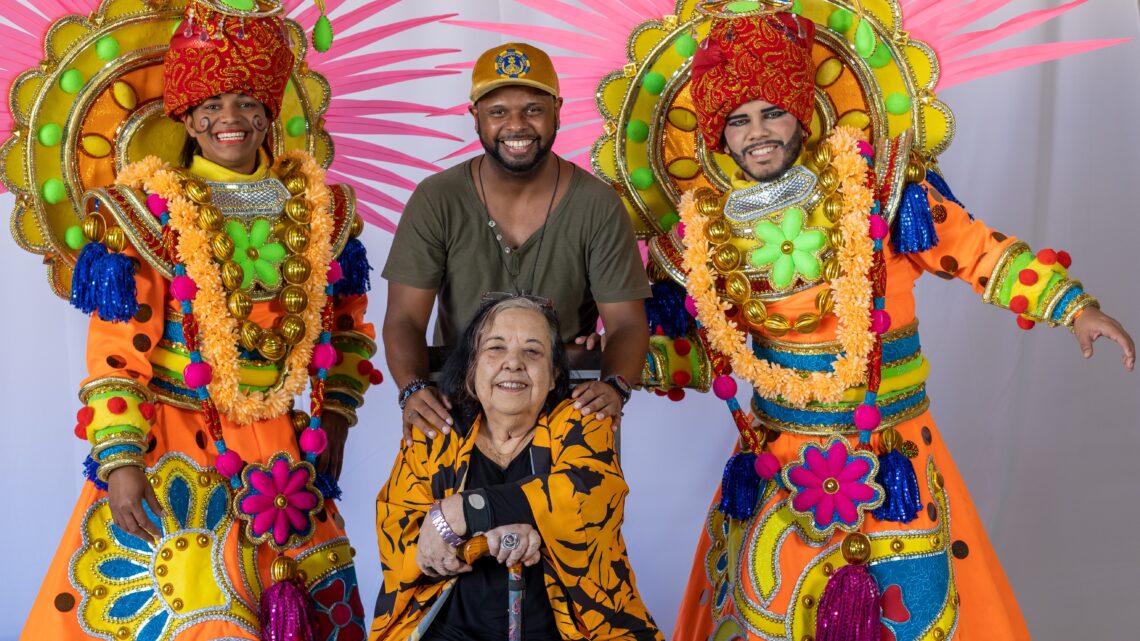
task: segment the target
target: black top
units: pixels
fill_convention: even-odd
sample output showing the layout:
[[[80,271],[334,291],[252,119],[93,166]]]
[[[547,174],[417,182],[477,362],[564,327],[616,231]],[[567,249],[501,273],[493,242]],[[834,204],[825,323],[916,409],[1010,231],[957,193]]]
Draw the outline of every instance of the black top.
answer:
[[[492,557],[486,556],[476,561],[471,572],[460,574],[453,589],[424,637],[424,641],[505,641],[508,629],[508,569]],[[475,447],[472,452],[465,490],[484,489],[493,514],[493,526],[516,523],[534,524],[534,518],[519,483],[532,475],[529,445],[504,470]],[[545,585],[542,563],[523,568],[525,587],[523,600],[524,641],[561,641]]]

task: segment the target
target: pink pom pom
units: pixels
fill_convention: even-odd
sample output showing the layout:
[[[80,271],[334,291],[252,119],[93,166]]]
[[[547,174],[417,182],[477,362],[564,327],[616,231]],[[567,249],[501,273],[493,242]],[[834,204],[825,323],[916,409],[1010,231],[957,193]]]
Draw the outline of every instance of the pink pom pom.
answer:
[[[884,334],[891,326],[891,316],[884,310],[875,309],[871,313],[871,329],[875,334],[880,335]]]
[[[881,422],[881,414],[879,408],[874,405],[863,404],[858,406],[854,412],[854,421],[857,428],[861,430],[872,430],[879,426]]]
[[[863,140],[857,141],[857,150],[859,154],[864,156],[868,158],[873,158],[874,154],[874,150],[870,143]]]
[[[244,466],[246,464],[234,450],[228,450],[215,458],[215,467],[222,476],[229,478],[239,474]]]
[[[686,310],[691,316],[696,317],[698,312],[695,301],[692,297],[687,295],[685,298],[684,305]]]
[[[300,440],[300,447],[304,452],[319,455],[325,451],[328,443],[328,438],[326,433],[321,429],[305,429],[302,433]]]
[[[731,376],[718,376],[713,383],[713,389],[714,393],[719,399],[727,401],[729,399],[735,397],[738,389],[736,381]]]
[[[683,239],[685,236],[685,230],[686,230],[684,222],[678,222],[674,227],[675,230],[678,237]]]
[[[870,218],[870,235],[872,239],[880,240],[886,237],[889,228],[888,225],[881,215],[872,215]]]
[[[179,301],[192,301],[196,296],[198,289],[195,281],[188,276],[181,275],[176,277],[171,281],[170,290],[173,297]]]
[[[758,454],[754,463],[754,468],[757,475],[766,480],[771,480],[777,476],[781,467],[777,458],[769,452],[764,451]]]
[[[152,193],[147,196],[146,203],[148,210],[156,217],[160,217],[168,211],[168,201],[157,193]]]
[[[317,345],[314,349],[312,360],[312,364],[319,369],[329,369],[335,364],[337,356],[335,348],[331,344],[326,343]]]
[[[329,267],[327,273],[327,282],[330,284],[334,284],[341,280],[343,276],[343,271],[338,261],[334,260],[329,262]]]
[[[192,389],[196,389],[208,385],[212,380],[212,368],[207,362],[198,362],[196,363],[191,363],[184,368],[183,373],[185,384]]]

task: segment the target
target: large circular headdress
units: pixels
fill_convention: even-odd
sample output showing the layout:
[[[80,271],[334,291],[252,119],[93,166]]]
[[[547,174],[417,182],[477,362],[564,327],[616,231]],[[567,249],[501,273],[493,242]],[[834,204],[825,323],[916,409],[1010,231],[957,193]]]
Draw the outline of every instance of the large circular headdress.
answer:
[[[113,183],[118,172],[127,165],[151,154],[176,163],[185,138],[185,127],[165,116],[163,108],[163,60],[173,33],[183,26],[184,1],[104,0],[90,16],[68,15],[53,23],[44,41],[44,62],[16,77],[9,96],[14,132],[0,149],[3,170],[0,179],[16,199],[11,231],[21,248],[45,256],[51,289],[63,298],[69,297],[72,270],[79,251],[68,244],[67,230],[80,222],[83,212],[81,201],[84,191]],[[304,63],[308,46],[301,26],[287,18],[282,23],[295,60],[279,114],[272,126],[270,141],[275,154],[301,148],[327,167],[334,149],[321,119],[331,99],[327,81]],[[237,22],[282,13],[281,3],[276,0],[192,0]]]
[[[791,11],[816,23],[813,51],[816,87],[809,148],[836,125],[848,125],[864,131],[869,140],[893,138],[913,129],[914,147],[931,159],[950,146],[955,128],[951,111],[933,95],[939,76],[939,62],[933,50],[924,43],[910,38],[902,29],[902,15],[896,0],[697,1],[679,0],[674,15],[644,23],[634,30],[628,42],[629,64],[604,78],[597,91],[597,107],[606,122],[605,134],[594,145],[591,156],[594,172],[621,189],[641,238],[656,236],[669,228],[682,193],[705,186],[726,192],[734,163],[729,156],[710,152],[700,139],[689,81],[692,62],[699,41],[707,37],[713,21]]]

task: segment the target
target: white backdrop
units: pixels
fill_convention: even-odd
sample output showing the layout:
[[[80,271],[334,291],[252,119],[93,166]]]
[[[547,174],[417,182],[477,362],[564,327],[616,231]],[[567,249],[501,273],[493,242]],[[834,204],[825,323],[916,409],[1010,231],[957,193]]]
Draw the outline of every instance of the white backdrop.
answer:
[[[965,284],[928,278],[918,291],[924,348],[933,366],[930,383],[933,411],[971,490],[1036,639],[1136,639],[1134,610],[1140,598],[1140,555],[1134,542],[1140,521],[1135,505],[1140,444],[1140,377],[1124,374],[1116,347],[1098,342],[1095,359],[1085,362],[1066,330],[1018,331],[1010,313],[981,305]],[[975,82],[942,94],[958,115],[959,136],[941,164],[958,197],[992,226],[1023,237],[1035,247],[1064,247],[1075,257],[1073,272],[1135,334],[1140,334],[1140,294],[1133,267],[1139,234],[1140,90],[1137,80],[1140,45],[1134,41],[1103,51]],[[0,486],[5,488],[1,534],[0,639],[16,638],[73,507],[86,447],[72,435],[78,383],[83,376],[85,319],[49,293],[38,258],[22,252],[7,234],[0,235],[0,350],[8,364],[0,369],[0,392],[6,414]],[[671,631],[704,511],[735,433],[723,404],[709,395],[678,404],[640,393],[628,408],[623,433],[623,464],[631,488],[624,531],[644,598],[663,629]],[[373,525],[374,496],[388,474],[397,447],[398,415],[393,384],[386,382],[370,394],[346,456],[343,509],[353,543],[367,612],[380,584]],[[1018,40],[1019,45],[1059,39],[1137,37],[1137,4],[1124,0],[1098,0]],[[385,22],[435,12],[461,11],[464,17],[526,22],[534,15],[509,0],[423,1],[400,3],[380,15]],[[432,24],[384,44],[385,48],[456,46],[467,52],[439,62],[467,59],[500,41],[495,36]],[[467,94],[467,78],[459,75],[404,85],[385,97],[454,106]],[[434,141],[408,138],[402,149],[433,160],[454,149]],[[363,237],[379,269],[392,237],[372,227]],[[463,118],[408,119],[466,137],[471,127]],[[383,315],[384,283],[376,278],[371,319],[379,325]],[[1016,9],[1055,6],[1057,1],[1023,0]],[[0,194],[0,210],[10,211],[12,198]]]

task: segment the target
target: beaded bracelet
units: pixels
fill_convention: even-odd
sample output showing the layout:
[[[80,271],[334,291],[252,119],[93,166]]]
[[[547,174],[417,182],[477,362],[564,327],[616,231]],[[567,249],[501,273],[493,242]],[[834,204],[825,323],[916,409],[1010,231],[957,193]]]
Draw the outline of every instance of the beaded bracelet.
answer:
[[[440,503],[436,502],[430,507],[428,513],[428,517],[446,544],[453,548],[457,548],[464,543],[464,539],[455,533],[447,522],[443,514]]]
[[[427,380],[420,378],[416,378],[411,381],[400,391],[398,399],[399,408],[404,409],[410,397],[419,391],[428,387],[434,387],[435,384]]]

